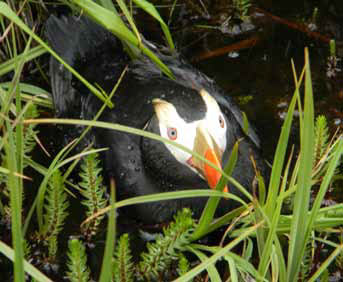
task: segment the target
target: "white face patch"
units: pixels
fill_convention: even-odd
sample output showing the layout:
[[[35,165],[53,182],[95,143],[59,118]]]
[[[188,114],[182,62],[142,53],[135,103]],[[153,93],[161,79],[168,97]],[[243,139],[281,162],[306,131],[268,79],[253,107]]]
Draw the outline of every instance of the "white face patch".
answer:
[[[219,106],[215,99],[206,91],[203,88],[200,93],[206,105],[207,109],[204,124],[210,134],[223,153],[225,149],[227,141],[226,135],[227,129],[227,123],[226,119],[224,115],[221,111]]]
[[[188,123],[179,116],[173,104],[160,99],[154,99],[153,104],[159,123],[159,127],[161,136],[186,147],[191,150],[193,150],[197,129],[200,126],[208,131],[208,132],[222,152],[225,150],[226,144],[226,120],[217,103],[213,97],[208,94],[205,90],[201,90],[200,93],[207,107],[207,111],[204,119]],[[194,171],[197,171],[186,162],[191,158],[192,155],[170,144],[164,144],[167,148],[178,161],[189,167]]]
[[[175,108],[172,104],[162,100],[158,99],[154,99],[153,103],[159,122],[159,127],[161,136],[176,142],[181,145],[193,150],[194,141],[196,134],[196,130],[198,121],[190,123],[185,122],[178,114]],[[187,164],[187,161],[192,155],[170,144],[165,144],[168,149],[177,160],[183,164]]]

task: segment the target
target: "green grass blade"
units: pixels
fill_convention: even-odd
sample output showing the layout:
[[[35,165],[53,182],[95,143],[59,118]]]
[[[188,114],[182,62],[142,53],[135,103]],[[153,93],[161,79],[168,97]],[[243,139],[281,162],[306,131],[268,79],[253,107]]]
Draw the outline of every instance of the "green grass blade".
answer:
[[[311,211],[307,228],[307,234],[311,231],[313,226],[312,226],[316,219],[320,209],[320,207],[328,188],[335,173],[335,170],[339,164],[343,153],[343,139],[340,139],[335,149],[332,154],[333,154],[333,158],[330,160],[328,168],[324,177],[322,181]],[[309,234],[306,235],[309,236]]]
[[[279,262],[278,257],[277,255],[275,246],[273,244],[272,253],[270,254],[271,260],[271,264],[272,274],[271,272],[272,281],[279,281]]]
[[[107,207],[87,219],[85,223],[91,220],[95,217],[103,214],[108,212],[114,208],[120,208],[126,206],[144,203],[159,201],[178,199],[200,197],[221,197],[230,198],[237,201],[242,202],[240,198],[228,193],[206,189],[191,189],[189,190],[182,190],[174,192],[166,192],[147,195],[134,197],[116,202],[114,205]]]
[[[118,14],[116,9],[112,1],[110,0],[99,0],[95,1],[98,2],[102,6],[107,9],[114,12],[114,13]]]
[[[115,240],[116,230],[116,213],[115,209],[112,209],[109,214],[108,221],[106,238],[105,249],[103,259],[100,276],[99,281],[102,282],[106,282],[111,281],[112,273],[111,268],[112,270],[112,259],[114,251]],[[110,188],[111,193],[110,196],[110,201],[111,205],[114,205],[115,201],[115,184],[114,179],[111,179]]]
[[[85,80],[81,75],[70,66],[64,62],[62,58],[55,52],[42,40],[35,34],[32,31],[10,8],[6,3],[2,2],[0,2],[0,14],[7,18],[16,24],[24,31],[28,34],[34,39],[46,50],[52,55],[62,64],[79,80],[95,95],[104,102],[110,107],[113,107],[112,103],[106,100],[106,96],[105,98],[102,93],[96,88]]]
[[[232,282],[238,282],[239,280],[237,271],[237,267],[235,262],[233,258],[228,256],[225,256],[225,257],[229,264],[230,274],[230,278]]]
[[[277,201],[277,203],[272,219],[271,224],[269,227],[269,231],[266,240],[263,245],[262,251],[262,255],[260,257],[259,265],[258,269],[260,274],[264,277],[268,269],[268,265],[271,260],[270,256],[273,252],[274,244],[277,239],[277,235],[276,230],[277,232],[278,223],[280,218],[282,205],[282,201]],[[285,191],[288,178],[288,174],[290,170],[290,168],[292,157],[292,152],[290,156],[286,165],[284,174],[282,178],[282,182],[281,186],[280,193],[281,194]]]
[[[30,84],[24,83],[19,83],[20,89],[23,92],[29,94],[33,96],[41,96],[51,101],[50,95],[52,94],[41,88]],[[8,90],[10,87],[12,83],[13,82],[3,82],[5,83],[0,83],[0,87],[5,88],[3,89]]]
[[[266,281],[268,280],[264,279],[263,278],[254,267],[254,265],[250,263],[247,259],[242,258],[241,256],[236,254],[233,252],[228,252],[227,257],[231,257],[235,262],[235,263],[239,268],[244,270],[245,272],[250,274],[250,275],[256,279],[263,280],[261,281]]]
[[[142,44],[141,43],[141,38],[138,30],[135,24],[131,14],[128,9],[124,1],[122,0],[116,0],[119,6],[124,14],[130,25],[138,41],[138,45]]]
[[[31,276],[33,278],[40,282],[52,282],[52,280],[51,280],[36,268],[28,262],[25,259],[23,264],[25,272]],[[13,249],[12,249],[4,243],[5,242],[0,241],[0,253],[1,253],[5,256],[12,261],[14,261],[15,255],[15,253]],[[24,279],[21,281],[25,281]]]
[[[299,81],[297,82],[294,94],[290,104],[288,110],[285,120],[282,127],[281,132],[275,154],[274,155],[273,165],[270,179],[269,183],[267,199],[266,204],[266,213],[271,219],[275,205],[279,187],[281,176],[283,166],[289,138],[293,116],[294,111],[297,99],[299,96],[299,88],[304,76],[305,70],[303,70],[300,77]]]
[[[18,171],[17,170],[16,150],[14,142],[14,134],[11,130],[11,125],[6,121],[7,127],[10,131],[8,134],[8,140],[5,144],[5,148],[6,162],[8,166],[9,171],[11,172],[8,176],[8,185],[10,188],[10,196],[11,218],[11,222],[12,240],[14,248],[14,282],[21,282],[25,279],[24,275],[23,262],[24,257],[23,246],[22,226],[21,221],[22,212],[21,207],[22,191],[22,187],[18,177],[13,174]]]
[[[227,252],[233,248],[254,232],[256,231],[256,229],[260,227],[260,224],[258,224],[254,226],[249,228],[242,234],[238,237],[233,240],[227,245],[219,251],[217,252],[206,260],[201,263],[182,276],[175,280],[173,281],[176,282],[184,282],[188,281],[193,278],[200,273],[205,270],[208,266],[213,264],[218,260],[227,254]]]
[[[203,211],[198,225],[192,235],[190,240],[196,240],[201,237],[206,233],[209,225],[213,219],[215,212],[220,200],[220,198],[215,197],[211,197],[208,201]],[[224,170],[227,175],[231,175],[236,164],[238,158],[238,154],[239,142],[236,142],[232,150],[230,157],[226,166]],[[216,190],[223,191],[224,187],[227,183],[227,179],[224,177],[222,177],[216,187]]]
[[[252,201],[252,197],[250,193],[239,183],[231,177],[224,171],[214,165],[202,156],[194,152],[186,147],[179,144],[166,138],[161,137],[160,135],[149,132],[143,130],[122,125],[114,123],[90,120],[68,119],[29,119],[22,122],[25,124],[41,124],[45,123],[50,124],[60,124],[81,125],[90,126],[120,131],[128,133],[142,136],[165,143],[170,144],[188,153],[204,162],[215,169],[222,174],[225,178],[245,195],[248,199]]]
[[[220,275],[219,274],[215,266],[216,265],[210,265],[207,267],[207,271],[209,275],[210,281],[221,281]],[[186,245],[186,250],[190,251],[191,252],[196,256],[198,257],[201,262],[203,262],[207,260],[208,258],[204,253],[200,251],[195,249],[189,245],[187,247]]]
[[[293,95],[293,97],[290,103],[288,111],[284,122],[282,127],[281,132],[276,150],[274,157],[273,165],[269,185],[266,204],[266,213],[271,219],[273,214],[276,202],[277,194],[278,194],[281,176],[283,166],[290,133],[293,116],[294,111],[297,99],[297,95]]]
[[[288,268],[287,277],[288,281],[295,281],[297,278],[304,252],[303,246],[305,246],[307,241],[304,230],[308,223],[308,219],[306,215],[309,209],[309,205],[311,184],[311,178],[313,162],[314,144],[314,114],[311,77],[310,70],[308,50],[305,48],[305,67],[306,71],[305,78],[305,87],[304,110],[303,126],[301,130],[300,164],[299,171],[301,172],[298,176],[297,188],[294,200],[294,208],[290,236],[290,241],[288,255]]]
[[[148,48],[144,44],[140,44],[138,39],[135,36],[126,26],[123,22],[120,17],[113,12],[106,9],[102,7],[90,0],[73,0],[73,3],[77,4],[81,8],[92,18],[101,25],[110,31],[115,35],[121,40],[128,43],[132,44],[138,48],[154,62],[168,77],[173,78],[173,75],[167,66]]]
[[[151,15],[153,17],[159,22],[164,33],[170,48],[173,52],[175,49],[175,47],[168,27],[159,14],[154,5],[145,0],[133,0],[133,2],[147,13]]]
[[[53,106],[51,98],[51,94],[45,90],[39,87],[32,85],[24,83],[20,83],[17,85],[19,85],[21,93],[21,99],[26,102],[31,101],[36,105],[49,108],[52,110]],[[0,98],[2,101],[1,93],[1,89],[8,90],[11,88],[12,82],[3,82],[5,83],[0,83]]]
[[[8,176],[8,186],[10,189],[11,226],[12,236],[12,243],[14,247],[14,281],[21,282],[25,280],[24,269],[24,254],[23,245],[22,222],[22,202],[23,182],[22,178],[17,177],[14,173],[19,173],[21,176],[23,169],[23,124],[20,122],[23,114],[20,93],[18,83],[21,72],[24,64],[24,60],[31,43],[31,37],[25,48],[24,54],[21,58],[21,60],[17,62],[13,82],[13,90],[15,94],[15,98],[16,116],[19,123],[16,124],[15,133],[10,121],[6,118],[6,131],[8,138],[4,142],[6,163],[10,172]],[[13,95],[8,95],[8,102],[11,102]]]
[[[230,198],[239,202],[242,203],[242,200],[234,195],[223,192],[210,190],[211,189],[192,189],[188,190],[182,190],[175,192],[166,192],[136,197],[120,201],[116,203],[116,207],[118,208],[130,205],[141,203],[146,203],[156,201],[168,200],[173,199],[189,198],[200,197],[221,197]]]
[[[231,211],[224,215],[220,217],[215,219],[208,227],[204,234],[205,235],[210,233],[215,230],[224,225],[226,225],[232,221],[235,218],[239,216],[248,209],[251,204],[247,206],[249,207],[243,206],[242,206]]]
[[[342,245],[338,245],[336,248],[330,255],[322,264],[311,277],[308,281],[308,282],[312,282],[319,281],[318,279],[323,272],[328,269],[329,265],[333,262],[338,255],[343,252],[343,245],[341,244]]]
[[[17,56],[12,59],[8,60],[0,65],[0,76],[1,76],[9,72],[14,70],[16,66],[16,64],[20,61],[25,57],[25,59],[23,60],[26,62],[30,61],[42,55],[47,52],[42,46],[36,46],[29,50],[25,55],[23,54],[21,54]]]

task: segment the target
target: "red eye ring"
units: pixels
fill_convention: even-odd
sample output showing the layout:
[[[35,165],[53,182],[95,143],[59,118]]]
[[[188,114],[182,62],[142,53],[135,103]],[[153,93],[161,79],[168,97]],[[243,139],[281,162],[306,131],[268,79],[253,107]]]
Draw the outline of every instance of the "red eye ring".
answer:
[[[223,127],[224,129],[225,124],[224,119],[220,114],[219,116],[219,123],[222,129]]]
[[[167,129],[168,138],[171,140],[176,140],[177,138],[177,129],[173,127],[171,127]]]

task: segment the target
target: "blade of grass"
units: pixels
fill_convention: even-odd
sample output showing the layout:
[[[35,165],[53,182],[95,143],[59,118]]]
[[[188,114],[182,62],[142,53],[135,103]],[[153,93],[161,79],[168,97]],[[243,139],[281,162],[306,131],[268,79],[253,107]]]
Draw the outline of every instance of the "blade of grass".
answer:
[[[25,277],[24,278],[23,260],[24,256],[23,247],[23,239],[21,227],[22,226],[21,221],[21,208],[22,188],[18,179],[14,174],[17,170],[16,150],[14,142],[14,134],[11,130],[8,133],[8,140],[5,144],[5,148],[6,160],[8,167],[11,173],[8,176],[8,185],[10,188],[10,196],[11,218],[11,222],[12,240],[14,248],[15,255],[14,256],[14,281],[19,282],[24,281]],[[10,129],[11,127],[9,123],[10,122],[6,122],[7,128]]]
[[[25,87],[22,83],[18,83],[21,91],[21,95],[22,101],[30,102],[31,101],[36,105],[52,109],[53,107],[51,99],[49,96],[43,94],[39,94],[35,95],[34,93],[26,94],[24,93],[26,92]],[[7,94],[6,94],[5,90],[9,90],[11,86],[12,83],[4,83],[0,84],[0,104],[4,103]],[[10,109],[14,114],[15,110],[13,104],[10,107]],[[34,87],[35,86],[29,85],[26,86],[30,86]]]
[[[236,264],[233,258],[229,257],[230,256],[225,256],[225,257],[229,264],[230,274],[230,278],[232,282],[237,282],[239,281],[238,276]],[[220,281],[219,279],[218,281]]]
[[[14,281],[24,281],[25,277],[24,272],[24,254],[23,245],[22,222],[22,201],[23,183],[22,178],[16,177],[15,173],[22,174],[23,166],[23,123],[16,124],[16,130],[15,134],[8,119],[6,121],[6,131],[8,137],[4,144],[5,149],[6,161],[8,168],[11,173],[8,176],[8,185],[10,189],[10,197],[12,242],[14,249]],[[31,43],[31,37],[25,48],[24,54],[20,61],[17,62],[13,82],[13,90],[16,96],[16,110],[17,118],[21,120],[21,103],[20,94],[18,86],[19,78],[24,64],[24,60]],[[8,98],[8,102],[11,102],[13,96],[9,93]],[[14,52],[16,55],[16,50],[14,47]],[[12,41],[16,41],[14,37]],[[16,143],[15,140],[15,135],[16,137]]]
[[[215,266],[216,265],[210,265],[207,267],[207,271],[209,275],[210,279],[210,281],[221,281],[220,275],[219,274]],[[200,261],[203,262],[207,260],[208,258],[204,253],[191,247],[189,244],[187,247],[186,245],[186,250],[190,251],[192,253],[199,258]]]
[[[277,255],[275,246],[273,244],[272,253],[270,255],[271,259],[272,277],[272,281],[274,282],[280,281],[279,278],[279,260]]]
[[[343,153],[343,139],[341,138],[336,146],[335,150],[333,152],[333,158],[330,160],[328,168],[322,181],[317,195],[312,208],[309,219],[307,230],[307,232],[311,232],[309,231],[312,230],[312,225],[317,217],[318,213],[319,213],[320,207],[334,174],[335,174],[335,170],[339,164]]]
[[[249,228],[240,236],[233,240],[227,245],[219,251],[217,252],[206,260],[201,263],[182,276],[175,280],[173,281],[176,282],[185,282],[190,280],[203,271],[210,265],[212,265],[218,260],[225,255],[230,250],[246,238],[251,234],[256,231],[256,229],[260,227],[261,223],[256,225]]]
[[[208,227],[204,235],[206,235],[217,229],[222,226],[227,224],[247,210],[249,210],[251,206],[251,204],[249,204],[248,207],[244,206],[242,206],[220,217],[215,219]]]
[[[245,272],[249,273],[256,279],[260,279],[264,281],[268,281],[267,280],[260,276],[258,272],[250,262],[246,259],[242,257],[241,256],[229,251],[225,256],[225,260],[227,256],[228,257],[233,258],[237,266],[244,270]],[[210,246],[199,244],[193,243],[188,246],[190,246],[195,249],[213,253],[214,254],[222,249],[221,247],[217,246]]]
[[[273,214],[276,202],[277,195],[279,190],[279,186],[281,177],[281,173],[283,166],[287,147],[290,133],[293,116],[294,111],[296,103],[296,99],[299,87],[303,77],[304,71],[303,72],[299,82],[296,86],[295,94],[294,94],[289,107],[288,112],[282,127],[281,132],[276,151],[274,157],[272,169],[271,176],[269,184],[266,205],[266,213],[271,219]]]
[[[123,0],[116,0],[119,6],[124,14],[130,25],[138,41],[138,45],[139,47],[142,43],[142,41],[138,30],[135,24],[131,14],[128,9],[126,5]]]
[[[55,52],[43,41],[35,34],[31,31],[31,30],[10,8],[6,3],[2,2],[0,2],[0,14],[7,18],[16,24],[24,31],[35,39],[39,44],[59,61],[67,69],[79,80],[95,95],[101,100],[107,104],[111,109],[113,106],[111,102],[106,101],[106,97],[103,97],[102,93],[96,88],[85,80],[81,75],[70,66],[64,62],[64,60]]]
[[[220,200],[220,198],[215,197],[211,197],[208,201],[202,213],[199,223],[194,231],[191,236],[191,241],[196,240],[201,237],[207,230],[209,225],[213,219],[215,212]],[[231,153],[230,157],[224,169],[225,173],[230,176],[232,173],[236,164],[238,157],[239,141],[237,141],[234,146]],[[216,187],[216,190],[223,191],[224,187],[227,183],[227,179],[225,177],[221,177]]]
[[[299,170],[301,172],[298,176],[298,182],[294,200],[294,207],[292,221],[288,254],[288,266],[287,277],[288,281],[295,281],[297,277],[303,257],[303,248],[306,244],[307,239],[305,236],[304,227],[306,227],[308,223],[308,219],[305,215],[308,213],[310,196],[311,182],[311,178],[313,162],[314,138],[314,115],[312,91],[312,86],[308,50],[305,48],[305,67],[306,71],[305,78],[305,87],[304,110],[303,127],[300,129],[301,131],[300,165]]]
[[[112,209],[109,214],[108,221],[106,239],[105,245],[105,249],[103,259],[101,270],[99,281],[102,282],[106,282],[111,281],[112,273],[111,268],[112,270],[112,258],[114,251],[115,240],[116,230],[116,213],[115,209]],[[115,183],[113,178],[111,178],[110,183],[110,192],[111,190],[110,199],[110,204],[113,206],[115,203]]]
[[[22,122],[25,124],[30,124],[51,123],[60,124],[83,125],[115,130],[142,136],[165,143],[170,144],[186,152],[199,159],[205,163],[212,167],[222,174],[222,176],[228,179],[228,182],[235,186],[238,189],[251,201],[253,199],[250,193],[240,184],[234,179],[221,169],[217,167],[210,162],[202,156],[192,151],[186,147],[168,139],[156,134],[139,129],[121,125],[113,123],[98,121],[89,120],[67,119],[29,119]]]
[[[109,211],[114,208],[118,208],[126,206],[157,201],[158,201],[187,198],[202,197],[208,197],[212,196],[217,197],[230,198],[239,202],[242,203],[241,199],[231,194],[223,192],[206,189],[192,189],[188,190],[182,190],[174,192],[167,192],[152,194],[151,195],[139,196],[131,198],[117,202],[114,206],[109,206],[101,210],[97,213],[86,219],[82,224],[84,224],[92,220],[96,217],[108,212]]]
[[[269,231],[266,240],[263,245],[262,253],[260,257],[259,265],[258,270],[260,274],[264,277],[268,269],[268,265],[271,260],[270,255],[273,253],[274,243],[277,238],[277,234],[276,234],[278,223],[280,218],[282,205],[282,201],[277,201],[277,205],[272,218],[271,224],[269,227]],[[285,191],[291,164],[293,152],[291,152],[290,156],[286,165],[281,185],[280,194],[281,194]]]
[[[145,0],[133,0],[134,3],[157,20],[160,24],[163,31],[167,40],[169,46],[172,51],[176,50],[168,27],[165,23],[156,9],[154,5]]]
[[[337,247],[330,255],[322,264],[317,270],[311,277],[308,281],[309,282],[313,282],[318,281],[318,280],[320,276],[329,266],[335,259],[339,254],[343,252],[343,244],[337,246]]]
[[[102,7],[90,0],[71,0],[76,4],[83,9],[86,14],[92,18],[97,22],[115,35],[121,40],[128,43],[132,44],[137,47],[155,63],[161,70],[164,73],[170,78],[172,79],[174,78],[172,73],[166,65],[148,48],[143,44],[139,44],[139,40],[135,36],[126,26],[118,15]]]
[[[92,128],[92,126],[88,125],[83,131],[79,137],[73,145],[67,150],[63,156],[63,158],[67,156],[81,141]],[[122,72],[120,76],[107,99],[110,101],[115,93],[127,71],[128,67],[126,66]],[[96,114],[93,119],[93,121],[97,121],[98,119],[106,108],[106,104],[104,103]],[[75,164],[70,165],[70,166],[64,175],[64,179],[66,180],[69,175],[78,161],[76,159],[74,163]]]
[[[95,1],[98,2],[102,6],[107,9],[111,11],[112,11],[118,15],[118,13],[112,1],[110,0],[99,0]]]
[[[48,277],[41,272],[31,264],[25,260],[24,261],[23,265],[26,273],[27,273],[33,278],[40,282],[53,282]],[[15,251],[5,244],[4,242],[0,241],[0,252],[5,256],[12,261],[14,261],[15,257]],[[24,281],[25,281],[25,279],[21,280]]]
[[[23,56],[23,54],[21,54],[11,59],[6,61],[0,65],[0,76],[2,76],[9,72],[14,70],[17,63],[22,60]],[[42,46],[38,46],[34,47],[27,52],[25,56],[25,62],[31,61],[32,60],[42,55],[47,52]]]

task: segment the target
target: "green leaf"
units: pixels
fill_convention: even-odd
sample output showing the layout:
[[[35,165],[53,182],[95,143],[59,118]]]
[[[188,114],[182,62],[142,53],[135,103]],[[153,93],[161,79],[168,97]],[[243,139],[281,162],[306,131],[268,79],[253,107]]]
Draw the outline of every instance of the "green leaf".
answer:
[[[174,51],[175,47],[168,27],[165,23],[156,9],[154,5],[145,0],[133,0],[134,3],[141,8],[146,12],[156,19],[156,20],[160,22],[161,26],[162,29],[166,37],[168,43],[171,50]]]
[[[308,213],[310,196],[312,166],[313,162],[314,138],[314,116],[312,87],[309,58],[308,50],[305,48],[305,87],[304,110],[304,116],[303,125],[300,130],[301,130],[300,164],[299,171],[301,172],[298,176],[297,190],[296,191],[294,201],[294,208],[290,236],[290,241],[288,255],[288,266],[287,277],[288,281],[296,281],[300,266],[304,253],[304,247],[308,238],[305,235],[304,229],[308,224],[308,218],[304,215]]]
[[[9,19],[16,24],[24,31],[28,34],[34,39],[46,50],[52,55],[62,64],[79,80],[95,95],[104,102],[111,108],[113,107],[112,103],[106,99],[101,92],[92,85],[87,82],[81,75],[70,66],[63,61],[59,55],[55,52],[42,40],[35,34],[32,31],[10,8],[6,3],[2,2],[0,2],[0,14]]]
[[[90,0],[73,0],[73,2],[83,9],[86,14],[88,15],[101,25],[103,26],[114,34],[121,40],[128,43],[132,44],[138,48],[154,62],[168,77],[173,78],[173,75],[167,66],[148,48],[144,44],[140,44],[139,40],[136,37],[126,26],[123,22],[120,17],[113,12],[102,7]]]
[[[14,70],[19,62],[24,59],[24,63],[32,60],[42,55],[47,52],[44,48],[43,46],[36,46],[29,50],[24,54],[22,54],[18,55],[11,59],[6,61],[0,65],[0,76],[2,76],[7,73]],[[1,5],[0,8],[1,10]]]
[[[40,282],[52,282],[46,275],[41,272],[31,264],[25,260],[23,260],[23,264],[25,272],[27,273],[33,278]],[[15,257],[15,253],[13,249],[12,249],[4,243],[5,242],[0,241],[0,252],[9,259],[14,262]],[[21,280],[24,281],[26,280]]]
[[[213,265],[218,260],[222,257],[227,254],[227,252],[233,248],[254,232],[256,231],[256,229],[260,227],[260,223],[254,226],[249,228],[242,234],[238,237],[230,242],[230,243],[210,257],[192,269],[184,275],[173,281],[176,282],[184,282],[188,281],[206,269],[209,265]]]
[[[112,257],[114,249],[116,232],[116,210],[112,209],[109,213],[107,228],[106,237],[105,248],[103,258],[100,275],[99,280],[99,282],[107,282],[111,280],[112,273],[111,268],[112,270]],[[110,201],[111,205],[114,205],[115,201],[115,184],[114,179],[111,179],[110,184]]]
[[[214,264],[212,265],[208,265],[207,269],[206,269],[210,278],[210,281],[221,281],[220,275],[219,274]],[[192,246],[188,246],[185,248],[194,254],[199,258],[201,262],[208,260],[208,257],[202,252],[198,250],[191,247]]]
[[[197,227],[192,235],[192,240],[196,240],[198,239],[208,232],[208,227],[213,219],[216,209],[221,199],[216,197],[211,197],[208,201],[203,211]],[[233,171],[237,161],[238,157],[239,141],[237,141],[232,149],[230,157],[224,169],[225,174],[229,176],[231,175]],[[223,175],[220,179],[216,187],[216,190],[223,191],[225,186],[229,180]]]

